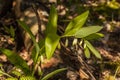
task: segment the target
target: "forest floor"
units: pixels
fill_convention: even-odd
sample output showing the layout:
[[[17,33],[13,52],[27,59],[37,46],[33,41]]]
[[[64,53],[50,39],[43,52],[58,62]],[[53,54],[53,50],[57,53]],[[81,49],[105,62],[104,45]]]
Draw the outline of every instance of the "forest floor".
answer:
[[[76,51],[76,47],[75,45],[73,49],[69,49],[72,47],[65,48],[64,46],[61,50],[56,50],[54,56],[49,60],[44,60],[44,62],[42,65],[43,70],[45,74],[43,75],[47,74],[52,71],[60,68],[67,67],[68,69],[68,70],[54,76],[49,80],[94,80],[94,78],[97,80],[114,80],[114,76],[116,79],[116,80],[120,80],[120,45],[120,32],[118,29],[117,31],[105,34],[105,37],[98,41],[94,41],[93,43],[96,47],[102,56],[102,61],[98,59],[93,56],[89,59],[86,59],[83,53],[81,54],[81,49],[77,49],[77,51]],[[15,43],[10,36],[6,34],[0,33],[0,47],[8,48],[9,49],[14,50],[15,46]],[[0,55],[0,63],[3,64],[4,68],[6,72],[10,72],[9,71],[13,66],[14,65],[10,64],[5,55],[1,54]],[[26,51],[24,51],[19,53],[26,61],[29,56],[28,52]],[[107,39],[104,38],[108,37],[109,35],[109,39],[106,40],[108,41],[104,41]],[[78,52],[80,55],[76,55],[76,52]],[[0,80],[4,80],[2,79],[0,79]],[[29,63],[29,60],[28,61]]]
[[[45,75],[57,69],[62,68],[68,68],[67,71],[62,72],[56,75],[49,79],[50,80],[115,80],[120,80],[120,22],[118,21],[119,26],[115,27],[113,31],[107,31],[105,28],[101,31],[105,36],[99,40],[95,41],[92,42],[92,43],[102,56],[102,60],[97,59],[95,56],[91,55],[91,58],[87,59],[81,49],[78,45],[72,46],[71,45],[67,47],[62,46],[60,50],[58,48],[55,52],[54,56],[49,60],[44,59],[43,62],[43,64],[41,66],[43,70],[44,75]],[[0,48],[6,48],[15,51],[16,45],[17,44],[11,36],[5,32],[3,27],[0,27]],[[5,71],[5,72],[9,73],[9,72],[14,66],[8,61],[6,56],[1,53],[0,54],[0,64],[2,64]],[[28,64],[31,64],[31,60],[29,57],[29,52],[27,50],[23,50],[18,52],[18,54],[28,62]],[[0,80],[3,80],[7,77],[5,76],[0,76]],[[74,9],[75,6],[70,7]],[[64,14],[64,10],[63,13],[62,13],[58,15]],[[64,38],[63,41],[64,43]],[[64,26],[63,24],[62,26]],[[72,43],[71,41],[70,43]],[[76,17],[76,14],[75,15]]]

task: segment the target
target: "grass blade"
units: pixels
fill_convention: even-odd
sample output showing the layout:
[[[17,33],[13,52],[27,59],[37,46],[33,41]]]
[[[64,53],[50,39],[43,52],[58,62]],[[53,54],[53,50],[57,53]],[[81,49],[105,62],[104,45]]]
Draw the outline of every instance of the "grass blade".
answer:
[[[97,58],[101,59],[101,56],[99,52],[93,47],[91,43],[89,43],[86,39],[85,42],[86,45],[89,49]]]
[[[44,77],[40,80],[47,80],[51,77],[60,72],[67,70],[67,68],[61,68],[63,69],[58,69],[48,74]]]
[[[79,30],[75,33],[75,37],[80,38],[82,38],[88,36],[101,30],[103,27],[97,26],[91,26],[89,27],[84,27]]]
[[[7,56],[8,60],[17,67],[21,69],[26,75],[31,75],[31,72],[28,65],[27,65],[26,61],[23,60],[18,54],[11,51],[7,49],[0,48],[0,51]]]
[[[83,26],[88,16],[89,12],[90,11],[87,11],[83,13],[72,20],[71,21],[68,25],[66,29],[65,28],[65,32],[63,36],[73,36],[76,32],[78,30]]]

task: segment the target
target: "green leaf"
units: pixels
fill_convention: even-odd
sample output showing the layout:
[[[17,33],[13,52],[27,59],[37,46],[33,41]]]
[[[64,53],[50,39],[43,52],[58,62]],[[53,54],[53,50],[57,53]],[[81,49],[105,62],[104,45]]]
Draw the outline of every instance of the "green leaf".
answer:
[[[87,11],[83,13],[72,20],[71,21],[68,25],[66,29],[65,28],[65,32],[63,36],[73,36],[76,32],[78,30],[83,26],[88,16],[89,12],[90,11]]]
[[[61,37],[56,34],[48,34],[45,39],[45,50],[47,58],[48,59],[50,59],[52,56],[59,42],[60,38]]]
[[[14,30],[13,26],[9,26],[11,27],[9,28],[6,26],[4,26],[4,28],[6,32],[6,33],[10,34],[14,39],[15,35],[15,28]]]
[[[30,36],[34,43],[35,42],[36,42],[35,38],[29,27],[27,26],[25,22],[18,20],[18,24],[28,33],[29,33]]]
[[[101,33],[95,33],[91,34],[85,37],[84,39],[89,40],[96,40],[102,37],[103,37],[105,36]]]
[[[15,31],[13,27],[14,26],[10,26],[10,33],[13,38],[15,37]]]
[[[93,47],[91,43],[88,42],[90,41],[85,40],[85,43],[86,45],[89,49],[97,58],[101,59],[101,56],[99,52]]]
[[[19,78],[21,79],[19,80],[36,80],[34,77],[30,76],[24,76]]]
[[[113,1],[107,1],[107,5],[109,8],[116,9],[120,9],[120,3],[119,3],[115,0],[111,0]]]
[[[0,63],[0,67],[2,67],[4,65]]]
[[[57,31],[57,21],[58,17],[56,9],[54,5],[52,5],[50,11],[49,21],[46,27],[46,34],[52,33],[56,33]]]
[[[50,10],[50,14],[48,23],[46,28],[46,32],[45,45],[45,50],[47,58],[48,59],[50,59],[52,56],[59,42],[60,38],[56,33],[57,31],[57,19],[58,17],[57,12],[54,6],[52,5]]]
[[[42,56],[45,52],[45,39],[41,39],[38,43],[40,48],[40,52]]]
[[[36,57],[37,53],[35,47],[35,45],[32,50],[32,52],[31,56],[34,63],[36,63]]]
[[[39,47],[38,43],[36,41],[35,37],[28,26],[22,21],[18,21],[19,25],[27,32],[28,32],[35,46],[35,48],[36,52],[35,50],[36,53],[34,61],[37,62],[38,57],[40,48]]]
[[[21,69],[26,75],[30,75],[31,73],[31,72],[28,65],[27,65],[26,61],[23,60],[18,54],[11,51],[7,49],[0,48],[0,51],[6,55],[9,61],[17,67]]]
[[[0,76],[3,76],[4,75],[2,70],[0,68]]]
[[[14,70],[13,69],[12,74],[13,74],[18,77],[22,75],[22,73],[20,71]]]
[[[87,27],[84,27],[79,30],[75,33],[75,37],[80,38],[82,38],[94,33],[95,33],[101,30],[103,27],[97,26],[91,26]]]
[[[84,50],[85,56],[86,58],[90,58],[90,52],[87,46],[86,48],[85,46]]]
[[[61,68],[63,69],[58,69],[48,74],[40,80],[47,80],[51,77],[59,73],[60,72],[65,71],[63,70],[67,70],[67,68]]]
[[[40,50],[39,51],[40,54],[37,56],[39,56],[45,53],[45,39],[42,39],[38,42]],[[35,46],[32,50],[32,58],[35,63],[36,53]]]

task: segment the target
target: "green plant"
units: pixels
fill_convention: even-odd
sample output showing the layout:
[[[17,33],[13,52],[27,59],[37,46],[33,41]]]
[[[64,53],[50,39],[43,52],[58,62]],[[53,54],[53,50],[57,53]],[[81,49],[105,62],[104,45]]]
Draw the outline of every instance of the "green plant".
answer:
[[[51,58],[55,50],[59,43],[60,39],[66,37],[70,37],[81,38],[81,41],[84,42],[84,48],[86,57],[89,58],[90,56],[90,50],[97,58],[101,59],[101,55],[99,53],[92,45],[88,40],[94,39],[104,36],[100,33],[96,33],[102,29],[102,27],[98,26],[82,27],[84,24],[88,16],[89,12],[90,11],[87,11],[78,16],[72,20],[71,21],[68,25],[65,30],[65,33],[61,36],[60,37],[57,33],[57,21],[58,17],[57,12],[54,6],[52,4],[50,12],[49,21],[46,27],[45,36],[46,34],[45,39],[43,39],[37,42],[36,41],[34,36],[28,27],[24,22],[20,21],[18,21],[19,25],[27,32],[28,32],[34,44],[34,49],[33,47],[32,53],[33,67],[31,70],[27,64],[19,55],[12,51],[7,49],[0,48],[0,51],[6,55],[11,63],[15,65],[17,68],[21,69],[23,73],[20,77],[20,80],[26,79],[27,80],[35,80],[35,73],[37,69],[38,71],[38,75],[40,76],[39,80],[46,80],[52,76],[62,71],[66,70],[66,68],[64,68],[56,70],[41,78],[42,74],[42,72],[40,68],[39,64],[41,64],[41,56],[45,55],[46,58],[49,59]]]
[[[15,36],[15,28],[14,30],[13,26],[9,26],[11,27],[9,28],[5,26],[4,27],[4,28],[6,32],[6,33],[10,34],[10,35],[13,39]]]

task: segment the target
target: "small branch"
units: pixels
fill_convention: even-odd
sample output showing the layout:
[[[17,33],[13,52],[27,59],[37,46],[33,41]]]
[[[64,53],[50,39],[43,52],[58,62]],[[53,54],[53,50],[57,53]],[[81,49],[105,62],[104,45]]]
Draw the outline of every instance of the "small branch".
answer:
[[[43,39],[43,34],[41,32],[41,20],[36,7],[35,4],[32,4],[32,8],[34,11],[37,18],[39,30],[38,31],[38,37],[37,35],[38,38],[42,37]]]
[[[88,65],[84,62],[80,56],[78,54],[78,59],[81,64],[86,68],[86,70],[92,78],[92,80],[97,80],[95,78],[89,69]]]

